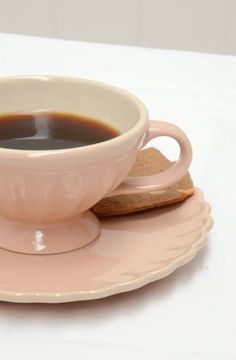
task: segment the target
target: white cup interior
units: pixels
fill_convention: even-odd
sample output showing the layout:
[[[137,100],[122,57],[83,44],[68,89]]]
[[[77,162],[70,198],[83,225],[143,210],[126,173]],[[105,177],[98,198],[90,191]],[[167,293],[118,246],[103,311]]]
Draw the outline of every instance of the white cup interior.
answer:
[[[147,118],[147,112],[145,106],[137,99],[132,95],[120,89],[101,83],[80,79],[66,77],[34,76],[27,76],[25,77],[16,77],[2,78],[0,81],[0,113],[43,111],[63,112],[77,114],[88,117],[97,119],[109,124],[115,128],[121,133],[125,133],[133,127],[140,121],[145,121]]]

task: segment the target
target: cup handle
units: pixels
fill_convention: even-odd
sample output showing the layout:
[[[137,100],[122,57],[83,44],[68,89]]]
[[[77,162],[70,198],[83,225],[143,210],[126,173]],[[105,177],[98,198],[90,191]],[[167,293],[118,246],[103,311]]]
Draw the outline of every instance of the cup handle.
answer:
[[[122,194],[130,194],[143,192],[147,191],[151,191],[160,190],[166,187],[171,185],[177,181],[185,175],[188,169],[192,159],[192,148],[190,142],[182,130],[176,126],[172,124],[166,122],[160,121],[149,121],[150,125],[148,133],[146,138],[143,145],[145,145],[151,140],[157,137],[164,136],[168,136],[174,138],[178,143],[180,147],[180,155],[178,160],[168,169],[162,172],[155,175],[135,177],[126,177],[122,183],[107,196],[114,196]]]

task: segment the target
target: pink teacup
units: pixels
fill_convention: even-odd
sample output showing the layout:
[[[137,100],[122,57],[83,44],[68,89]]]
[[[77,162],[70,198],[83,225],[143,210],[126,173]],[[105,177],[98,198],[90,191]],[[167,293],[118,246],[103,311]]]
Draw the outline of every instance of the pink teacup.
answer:
[[[180,128],[168,123],[148,120],[148,113],[142,102],[126,91],[98,82],[77,78],[46,76],[23,76],[0,78],[0,113],[27,112],[39,110],[73,113],[102,120],[121,132],[120,136],[104,142],[83,147],[63,150],[15,150],[0,148],[0,247],[11,251],[34,254],[50,254],[70,251],[85,246],[97,238],[100,233],[100,223],[93,213],[88,210],[97,202],[109,194],[133,193],[160,189],[172,184],[185,174],[191,162],[191,144]],[[138,151],[150,140],[160,136],[169,136],[178,141],[181,151],[179,160],[168,170],[157,175],[134,178],[126,177],[134,162]]]

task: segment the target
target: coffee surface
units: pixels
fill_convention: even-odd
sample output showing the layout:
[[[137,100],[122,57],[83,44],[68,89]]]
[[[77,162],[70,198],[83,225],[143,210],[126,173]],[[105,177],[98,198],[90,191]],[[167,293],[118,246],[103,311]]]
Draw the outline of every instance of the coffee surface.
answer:
[[[5,114],[0,115],[0,148],[31,150],[53,150],[79,147],[99,143],[113,138],[120,135],[118,131],[112,127],[104,123],[97,120],[88,118],[78,115],[66,113],[46,112],[31,112],[33,113]]]

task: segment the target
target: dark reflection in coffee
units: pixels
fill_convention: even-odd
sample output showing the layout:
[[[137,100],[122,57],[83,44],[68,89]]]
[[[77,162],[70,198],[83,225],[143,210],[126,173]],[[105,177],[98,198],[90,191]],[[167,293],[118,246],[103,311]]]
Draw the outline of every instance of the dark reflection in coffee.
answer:
[[[118,131],[112,127],[104,123],[97,120],[88,118],[81,116],[67,113],[45,112],[34,112],[30,113],[25,113],[4,114],[0,115],[0,147],[11,149],[34,150],[53,150],[79,147],[99,143],[113,138],[119,135]]]

